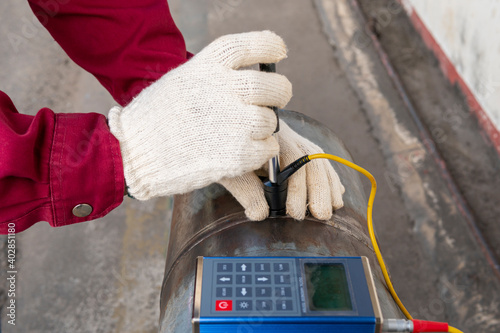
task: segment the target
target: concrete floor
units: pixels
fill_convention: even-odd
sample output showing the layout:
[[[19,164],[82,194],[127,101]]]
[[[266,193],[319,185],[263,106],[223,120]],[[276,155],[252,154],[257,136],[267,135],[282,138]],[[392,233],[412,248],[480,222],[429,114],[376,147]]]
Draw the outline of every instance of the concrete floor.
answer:
[[[443,203],[450,196],[442,188],[436,168],[423,148],[402,103],[368,47],[353,55],[335,24],[347,24],[344,19],[333,22],[329,15],[343,10],[345,17],[354,17],[344,8],[332,8],[320,1],[278,0],[243,1],[239,0],[181,1],[169,1],[175,19],[184,35],[190,51],[196,52],[218,36],[229,33],[267,29],[275,31],[285,39],[289,49],[289,57],[278,65],[278,71],[288,76],[294,87],[294,96],[287,108],[304,113],[326,124],[346,143],[356,162],[371,171],[379,182],[374,218],[379,239],[396,288],[406,306],[416,317],[453,322],[456,326],[483,332],[499,332],[500,322],[496,319],[498,299],[486,292],[499,290],[498,284],[478,253],[474,275],[468,270],[470,259],[462,258],[463,253],[477,254],[478,250],[452,202]],[[3,332],[155,332],[158,326],[159,296],[163,273],[171,207],[167,197],[143,203],[128,199],[117,209],[102,219],[62,228],[51,228],[43,222],[18,235],[18,265],[17,324],[14,328],[5,322],[5,313],[1,318]],[[36,23],[25,2],[1,2],[0,10],[2,14],[0,44],[12,46],[0,50],[0,88],[10,95],[20,112],[32,114],[45,105],[58,112],[99,112],[106,114],[113,102],[96,80],[71,62],[43,28]],[[473,290],[476,298],[464,300]],[[5,270],[1,269],[0,278],[4,281]]]
[[[443,158],[447,163],[447,167],[459,191],[464,197],[471,215],[496,261],[500,261],[500,224],[496,223],[500,214],[500,194],[497,189],[500,188],[500,157],[492,145],[488,141],[477,120],[468,109],[467,102],[459,88],[450,84],[439,69],[439,62],[426,47],[411,24],[403,10],[392,10],[390,0],[363,0],[359,1],[364,17],[368,17],[381,45],[387,53],[422,121],[426,127],[432,140]],[[381,18],[387,13],[391,13],[387,19]]]

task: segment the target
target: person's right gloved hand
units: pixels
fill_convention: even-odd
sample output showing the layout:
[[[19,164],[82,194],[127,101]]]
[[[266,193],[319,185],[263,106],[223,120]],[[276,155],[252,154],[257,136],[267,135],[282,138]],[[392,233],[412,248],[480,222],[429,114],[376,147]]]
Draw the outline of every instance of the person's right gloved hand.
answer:
[[[280,37],[269,31],[263,31],[223,36],[213,42],[186,63],[169,72],[140,93],[130,104],[123,108],[113,107],[109,114],[110,130],[120,143],[125,176],[129,194],[140,200],[186,192],[202,187],[225,178],[239,176],[258,168],[279,152],[278,142],[271,136],[276,127],[276,117],[273,111],[265,106],[285,107],[292,95],[291,83],[281,74],[236,69],[260,63],[275,63],[286,57],[286,46]]]
[[[327,220],[331,218],[333,211],[343,207],[343,196],[345,189],[336,171],[328,160],[318,159],[310,162],[301,168],[288,179],[286,211],[293,219],[301,220],[305,219],[307,208],[314,217],[323,220]],[[269,207],[265,197],[262,182],[254,171],[241,176],[223,179],[219,182],[235,197],[245,210],[246,216],[252,220],[263,220],[269,216]],[[280,120],[280,129],[278,134],[280,147],[280,164],[282,168],[306,155],[323,153],[322,149],[317,145],[293,130],[282,120]]]

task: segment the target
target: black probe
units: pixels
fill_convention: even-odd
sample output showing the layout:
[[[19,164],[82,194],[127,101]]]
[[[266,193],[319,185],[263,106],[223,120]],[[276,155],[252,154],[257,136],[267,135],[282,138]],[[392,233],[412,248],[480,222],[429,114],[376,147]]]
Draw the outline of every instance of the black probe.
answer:
[[[272,158],[269,162],[269,178],[263,179],[265,197],[270,207],[269,217],[286,216],[287,182],[289,177],[304,165],[310,161],[309,157],[307,155],[300,158],[283,169],[283,171],[280,171],[279,160],[279,155]],[[259,64],[260,71],[267,72],[276,72],[276,65],[274,64]],[[275,113],[277,120],[277,126],[273,135],[278,139],[277,137],[279,129],[279,122],[278,107],[269,106]]]

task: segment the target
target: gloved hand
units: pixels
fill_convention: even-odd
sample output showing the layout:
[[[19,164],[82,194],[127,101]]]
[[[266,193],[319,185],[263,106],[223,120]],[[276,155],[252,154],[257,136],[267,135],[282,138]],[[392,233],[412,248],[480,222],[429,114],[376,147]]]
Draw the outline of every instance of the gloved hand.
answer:
[[[324,220],[331,218],[333,210],[343,207],[342,195],[346,191],[337,174],[328,160],[318,159],[306,164],[288,179],[288,188],[286,205],[287,213],[292,217],[300,220],[305,218],[307,206],[314,217]],[[269,215],[269,208],[265,198],[262,182],[255,172],[249,172],[242,176],[222,179],[219,183],[223,185],[240,203],[245,209],[245,213],[251,220],[263,220]],[[280,167],[283,168],[304,155],[323,153],[322,149],[312,142],[293,131],[284,121],[280,120],[280,130],[278,134],[280,149]]]
[[[139,200],[191,191],[217,181],[224,177],[235,177],[259,168],[279,151],[278,143],[272,134],[276,127],[276,118],[274,112],[265,106],[285,107],[292,95],[291,83],[283,76],[275,73],[265,73],[253,70],[240,70],[236,69],[259,63],[275,63],[286,57],[286,46],[280,37],[269,31],[263,31],[223,36],[213,42],[186,63],[169,72],[143,91],[127,107],[113,107],[109,114],[109,124],[111,132],[119,140],[128,192]]]

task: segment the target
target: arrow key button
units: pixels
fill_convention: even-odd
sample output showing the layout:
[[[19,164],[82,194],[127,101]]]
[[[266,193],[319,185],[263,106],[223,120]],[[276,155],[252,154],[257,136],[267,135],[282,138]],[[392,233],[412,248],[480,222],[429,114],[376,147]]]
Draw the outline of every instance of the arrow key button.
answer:
[[[236,271],[239,272],[250,272],[252,271],[252,267],[251,263],[240,263],[236,264]]]
[[[253,296],[252,292],[252,288],[250,287],[237,287],[236,290],[236,297],[251,297]]]
[[[217,275],[217,284],[231,284],[232,282],[232,276],[230,275]]]
[[[258,284],[271,284],[271,276],[269,275],[255,275],[255,283]]]

